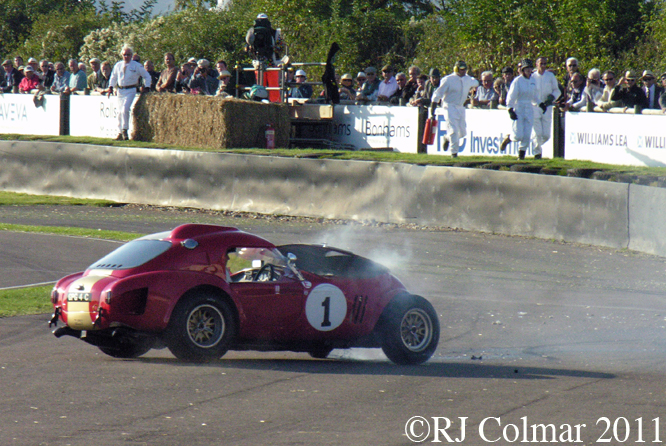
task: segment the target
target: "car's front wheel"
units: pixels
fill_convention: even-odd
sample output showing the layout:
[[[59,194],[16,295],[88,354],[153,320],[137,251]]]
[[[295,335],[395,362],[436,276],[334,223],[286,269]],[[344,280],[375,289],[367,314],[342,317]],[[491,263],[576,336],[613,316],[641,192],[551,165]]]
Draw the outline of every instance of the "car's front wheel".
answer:
[[[434,354],[439,340],[440,330],[437,314],[431,304],[421,296],[413,295],[409,296],[401,296],[393,300],[383,312],[380,322],[382,350],[393,363],[404,365],[413,365],[425,362]]]
[[[230,304],[225,300],[210,293],[196,293],[183,297],[175,307],[165,334],[165,342],[170,351],[179,359],[190,362],[208,362],[222,357],[227,351],[235,335],[237,327]]]

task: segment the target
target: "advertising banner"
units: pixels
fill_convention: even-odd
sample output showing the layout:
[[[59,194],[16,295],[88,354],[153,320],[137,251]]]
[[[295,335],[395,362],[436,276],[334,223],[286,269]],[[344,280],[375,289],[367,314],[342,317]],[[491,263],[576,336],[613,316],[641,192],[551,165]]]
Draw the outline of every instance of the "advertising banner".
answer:
[[[499,151],[500,144],[506,135],[511,133],[512,120],[506,110],[466,109],[466,117],[467,135],[460,139],[460,145],[458,156],[518,156],[518,142],[512,141],[504,153]],[[434,144],[427,146],[427,153],[434,155],[450,155],[450,151],[443,151],[444,138],[447,133],[445,116],[443,108],[438,108],[436,114],[438,125]],[[553,150],[552,125],[551,127],[551,137],[542,147],[542,157],[547,158],[553,158]],[[525,155],[533,156],[531,144]]]
[[[565,159],[587,160],[596,162],[620,165],[659,167],[666,167],[666,117],[655,115],[616,114],[602,113],[576,113],[568,112],[565,116]]]
[[[0,133],[10,134],[41,135],[56,136],[60,134],[60,113],[61,107],[60,100],[60,96],[50,95],[44,95],[42,106],[36,107],[33,94],[0,94]]]
[[[418,145],[418,108],[414,107],[388,106],[379,106],[335,105],[334,110],[334,118],[330,130],[331,140],[347,145],[353,146],[357,149],[368,149],[391,148],[399,152],[416,153]]]
[[[118,134],[118,113],[119,113],[116,96],[96,95],[87,96],[79,95],[72,95],[70,99],[70,136],[85,136],[105,138],[115,138]],[[131,112],[129,132],[131,134],[133,126]],[[137,95],[133,104],[132,110],[139,96]]]

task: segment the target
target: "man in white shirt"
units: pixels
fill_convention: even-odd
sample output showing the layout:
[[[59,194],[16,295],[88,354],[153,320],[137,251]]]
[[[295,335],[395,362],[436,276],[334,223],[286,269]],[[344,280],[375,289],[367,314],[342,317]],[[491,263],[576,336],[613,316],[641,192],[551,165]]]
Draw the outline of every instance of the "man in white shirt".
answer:
[[[536,71],[532,73],[531,78],[535,80],[536,89],[535,100],[533,109],[534,113],[533,134],[534,147],[533,152],[535,159],[540,159],[542,155],[542,145],[550,139],[551,135],[553,108],[554,101],[560,96],[560,92],[557,80],[554,74],[548,70],[548,60],[544,57],[539,57],[536,61]]]
[[[389,65],[387,65],[382,68],[382,75],[384,79],[380,84],[378,88],[378,95],[377,100],[383,102],[387,102],[394,95],[398,88],[397,80],[393,75],[393,68]]]
[[[437,105],[441,99],[446,122],[447,132],[445,137],[444,146],[445,152],[451,145],[451,153],[453,157],[458,157],[459,143],[460,139],[465,137],[466,133],[466,129],[465,110],[464,105],[468,97],[470,90],[479,86],[479,82],[467,74],[467,64],[463,61],[457,61],[454,66],[454,72],[442,79],[439,86],[434,92],[431,99],[431,111],[433,116]]]
[[[124,47],[121,51],[121,55],[123,59],[114,66],[109,82],[109,97],[115,88],[117,94],[119,111],[118,115],[119,127],[119,133],[115,140],[129,140],[128,130],[129,126],[130,109],[135,97],[140,78],[144,78],[144,85],[141,89],[142,93],[149,91],[152,79],[141,63],[133,61],[133,50],[129,47]]]

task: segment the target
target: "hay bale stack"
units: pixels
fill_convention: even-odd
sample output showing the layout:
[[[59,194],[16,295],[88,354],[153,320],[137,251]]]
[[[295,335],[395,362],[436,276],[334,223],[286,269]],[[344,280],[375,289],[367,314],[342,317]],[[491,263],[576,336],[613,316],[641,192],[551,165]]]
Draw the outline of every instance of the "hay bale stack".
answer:
[[[216,97],[165,93],[142,94],[134,107],[134,130],[132,138],[141,141],[204,147],[221,149],[266,147],[265,131],[269,123],[275,129],[275,147],[289,147],[290,121],[287,104],[262,103],[231,98],[225,99]]]

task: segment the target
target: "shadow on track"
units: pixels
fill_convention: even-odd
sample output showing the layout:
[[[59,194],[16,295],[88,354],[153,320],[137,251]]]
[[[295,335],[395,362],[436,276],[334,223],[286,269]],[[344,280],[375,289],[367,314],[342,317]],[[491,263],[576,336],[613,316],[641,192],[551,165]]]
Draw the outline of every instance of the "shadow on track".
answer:
[[[333,360],[265,359],[221,359],[212,363],[200,364],[184,363],[174,358],[148,358],[137,358],[137,360],[147,364],[168,364],[178,367],[202,367],[232,369],[266,370],[285,372],[316,374],[407,376],[453,378],[488,378],[517,380],[522,379],[555,379],[562,376],[589,379],[614,379],[616,375],[608,373],[546,367],[528,367],[495,365],[479,363],[472,364],[459,362],[431,362],[418,366],[399,366],[385,361]]]

